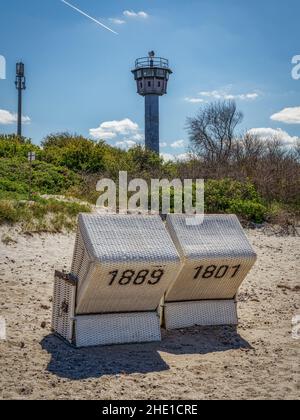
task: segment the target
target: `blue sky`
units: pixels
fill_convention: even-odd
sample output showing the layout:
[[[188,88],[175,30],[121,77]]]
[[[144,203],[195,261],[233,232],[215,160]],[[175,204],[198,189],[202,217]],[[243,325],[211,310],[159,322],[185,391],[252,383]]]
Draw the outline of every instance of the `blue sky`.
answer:
[[[169,58],[173,74],[169,83],[169,94],[161,99],[161,140],[163,153],[179,155],[185,152],[188,141],[185,125],[187,117],[195,115],[198,109],[214,99],[235,98],[245,117],[240,130],[256,129],[261,136],[277,132],[288,144],[296,136],[300,136],[300,80],[292,79],[292,57],[300,55],[299,34],[300,1],[296,0],[277,1],[273,0],[157,0],[68,0],[73,4],[119,33],[115,35],[70,8],[59,0],[1,0],[0,17],[0,55],[6,58],[6,80],[0,80],[0,133],[9,133],[15,131],[16,91],[14,86],[15,62],[21,59],[26,63],[27,87],[24,97],[24,116],[31,119],[24,126],[24,134],[38,143],[48,133],[66,131],[87,135],[105,135],[109,143],[124,147],[142,139],[144,124],[144,99],[138,96],[131,72],[135,59],[154,49],[158,55]]]

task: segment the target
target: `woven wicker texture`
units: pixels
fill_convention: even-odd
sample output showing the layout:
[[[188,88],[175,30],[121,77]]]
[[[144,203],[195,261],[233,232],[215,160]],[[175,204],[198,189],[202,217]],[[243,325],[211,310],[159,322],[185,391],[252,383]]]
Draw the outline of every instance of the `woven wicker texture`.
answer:
[[[166,323],[165,327],[169,330],[190,327],[197,325],[202,326],[232,325],[236,325],[238,322],[236,304],[234,300],[222,300],[216,301],[210,300],[212,301],[187,302],[167,303],[165,307],[165,317]]]
[[[226,299],[232,299],[236,296],[238,289],[256,260],[256,254],[249,243],[236,215],[205,215],[203,223],[194,225],[187,224],[186,218],[194,216],[176,215],[169,215],[167,219],[167,228],[184,263],[184,267],[173,285],[166,294],[166,302],[174,302],[203,300]]]
[[[73,321],[75,305],[76,290],[76,286],[71,284],[59,277],[55,276],[54,283],[53,312],[52,310],[52,327],[55,332],[61,336],[66,340],[70,342],[72,341],[73,331]]]
[[[87,316],[85,315],[76,317],[75,325],[76,335],[76,347],[85,347],[101,345],[106,345],[128,343],[152,342],[161,340],[161,334],[159,316],[155,311],[151,313],[114,314],[97,315]]]
[[[81,214],[79,218],[79,224],[72,266],[72,273],[78,277],[79,281],[77,296],[76,314],[96,314],[122,312],[156,311],[161,298],[175,280],[182,265],[177,251],[162,221],[159,216],[123,215],[91,215]]]

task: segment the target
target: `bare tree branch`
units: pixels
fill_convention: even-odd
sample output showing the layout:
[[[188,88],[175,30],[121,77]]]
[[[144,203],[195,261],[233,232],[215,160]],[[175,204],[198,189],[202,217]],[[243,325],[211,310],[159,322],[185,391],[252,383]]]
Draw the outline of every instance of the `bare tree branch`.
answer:
[[[222,161],[227,160],[230,156],[235,136],[235,130],[238,124],[240,124],[243,118],[243,114],[237,110],[236,103],[233,101],[228,101],[224,102],[218,102],[207,105],[203,110],[202,108],[195,118],[189,118],[187,124],[191,145],[198,155],[203,157],[211,161]]]

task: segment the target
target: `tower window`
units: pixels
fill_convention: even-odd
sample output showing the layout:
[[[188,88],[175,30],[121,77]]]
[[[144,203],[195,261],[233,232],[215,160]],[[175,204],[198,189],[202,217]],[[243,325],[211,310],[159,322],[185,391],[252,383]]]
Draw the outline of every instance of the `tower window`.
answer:
[[[158,82],[158,86],[160,89],[161,85],[161,82],[159,80]]]
[[[140,86],[141,90],[143,87],[143,83],[141,81]]]
[[[152,82],[148,81],[148,87],[151,87],[151,83]]]
[[[165,77],[165,71],[160,69],[157,69],[157,76],[160,77]]]
[[[150,69],[146,69],[148,70],[144,70],[143,75],[144,73],[144,77],[154,77],[155,73],[154,75],[154,70]]]

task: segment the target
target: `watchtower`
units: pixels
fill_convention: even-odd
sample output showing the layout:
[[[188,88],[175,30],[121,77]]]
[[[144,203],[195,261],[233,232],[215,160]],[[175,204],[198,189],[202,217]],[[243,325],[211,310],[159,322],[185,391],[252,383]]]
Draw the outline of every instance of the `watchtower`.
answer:
[[[145,142],[146,148],[159,154],[159,96],[164,96],[167,92],[167,88],[169,77],[172,72],[169,66],[169,62],[167,59],[156,57],[154,51],[150,51],[147,57],[137,59],[135,63],[135,67],[132,71],[133,74],[137,83],[137,93],[145,97]]]

